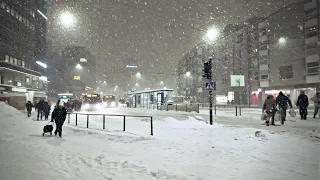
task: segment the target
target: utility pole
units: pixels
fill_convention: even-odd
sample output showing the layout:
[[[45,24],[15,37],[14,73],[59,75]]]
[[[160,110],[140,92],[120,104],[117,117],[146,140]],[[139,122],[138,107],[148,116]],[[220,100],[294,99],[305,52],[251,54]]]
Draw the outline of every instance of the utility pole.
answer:
[[[214,83],[212,80],[212,59],[210,56],[209,60],[204,63],[203,76],[205,78],[209,81],[207,82],[206,83],[206,89],[209,90],[209,109],[210,121],[210,125],[213,125],[213,120],[212,115],[213,115],[212,111],[213,107],[212,96],[212,91],[216,89],[215,81]]]

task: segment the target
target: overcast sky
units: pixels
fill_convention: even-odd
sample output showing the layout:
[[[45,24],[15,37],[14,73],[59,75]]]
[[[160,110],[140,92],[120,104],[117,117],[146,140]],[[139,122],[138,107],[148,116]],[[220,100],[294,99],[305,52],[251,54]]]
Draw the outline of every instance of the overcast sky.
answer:
[[[164,81],[169,81],[170,77],[170,73],[174,73],[178,61],[182,58],[183,54],[188,52],[193,46],[201,41],[206,29],[213,25],[221,29],[225,24],[240,22],[253,16],[265,16],[290,3],[294,2],[294,0],[51,0],[48,14],[49,18],[49,38],[53,44],[53,51],[59,51],[67,45],[80,45],[88,47],[95,56],[99,65],[99,71],[105,69],[110,78],[112,73],[116,74],[118,79],[124,74],[117,74],[127,64],[135,64],[139,66],[139,71],[144,72],[144,71],[162,73],[166,73],[168,77],[163,77]],[[77,21],[75,27],[67,29],[59,26],[57,15],[64,11],[68,11],[73,13],[76,17]]]

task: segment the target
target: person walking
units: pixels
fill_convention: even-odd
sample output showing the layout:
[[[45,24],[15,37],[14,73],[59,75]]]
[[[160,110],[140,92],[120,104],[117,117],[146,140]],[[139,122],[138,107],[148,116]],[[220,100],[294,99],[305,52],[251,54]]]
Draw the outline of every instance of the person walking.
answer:
[[[271,125],[276,125],[274,124],[276,108],[276,103],[273,96],[272,95],[268,95],[267,98],[264,103],[262,111],[266,114],[268,119],[266,121],[266,125],[269,126],[270,118],[271,120]]]
[[[314,114],[313,118],[316,118],[317,113],[318,114],[320,107],[320,92],[317,92],[315,96],[316,97],[311,98],[311,99],[314,103]]]
[[[29,101],[26,103],[27,115],[29,118],[31,115],[32,110],[33,106],[34,105],[30,102],[32,101]]]
[[[45,120],[49,120],[48,119],[50,112],[50,107],[48,103],[49,102],[44,101],[46,102],[43,102],[43,111],[45,118]]]
[[[39,120],[39,116],[40,117],[42,121],[43,114],[44,100],[42,99],[40,100],[39,101],[36,105],[37,113],[37,120]]]
[[[276,99],[276,106],[280,107],[279,108],[280,118],[282,126],[286,120],[286,111],[288,107],[288,103],[291,109],[292,108],[292,104],[290,99],[280,91],[278,97]]]
[[[56,129],[54,133],[56,137],[57,133],[61,139],[62,135],[62,127],[65,121],[67,115],[67,111],[64,106],[64,102],[62,101],[60,101],[58,105],[55,108],[52,113],[51,120],[52,123],[54,121],[56,125]]]
[[[300,117],[301,115],[301,120],[305,120],[307,119],[308,109],[309,104],[308,97],[309,96],[305,95],[305,91],[300,91],[300,95],[298,97],[296,105],[299,109]]]

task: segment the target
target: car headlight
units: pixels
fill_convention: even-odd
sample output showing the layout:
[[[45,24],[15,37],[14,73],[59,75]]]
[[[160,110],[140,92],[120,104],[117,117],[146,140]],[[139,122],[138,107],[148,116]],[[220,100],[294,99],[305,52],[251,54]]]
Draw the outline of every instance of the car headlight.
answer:
[[[116,106],[116,104],[113,100],[113,102],[111,102],[111,106]]]
[[[96,109],[100,109],[101,108],[100,104],[96,104]]]
[[[84,104],[84,108],[89,108],[89,104]]]

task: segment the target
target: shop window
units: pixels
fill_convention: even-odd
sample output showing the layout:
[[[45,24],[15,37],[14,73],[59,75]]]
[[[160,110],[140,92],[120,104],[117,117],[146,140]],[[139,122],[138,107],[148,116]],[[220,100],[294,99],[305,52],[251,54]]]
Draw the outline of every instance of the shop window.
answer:
[[[5,62],[9,63],[10,61],[10,56],[6,55],[5,56]]]
[[[291,65],[287,66],[280,66],[279,69],[279,78],[282,79],[289,79],[293,78],[293,66]]]
[[[261,75],[260,79],[263,80],[267,80],[269,78],[268,74],[261,74]]]

